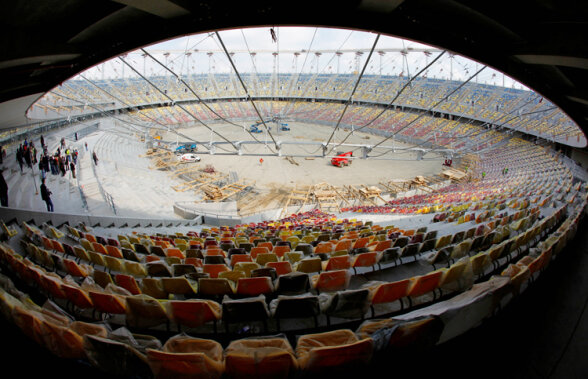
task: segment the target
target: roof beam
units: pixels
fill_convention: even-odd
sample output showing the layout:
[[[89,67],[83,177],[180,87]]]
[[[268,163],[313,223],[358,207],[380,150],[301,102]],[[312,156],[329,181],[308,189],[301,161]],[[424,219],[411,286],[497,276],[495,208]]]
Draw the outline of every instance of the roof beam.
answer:
[[[190,12],[182,7],[178,6],[178,5],[167,0],[114,0],[114,1],[140,10],[145,12],[165,19],[169,19],[190,14]]]
[[[552,65],[557,66],[563,66],[584,69],[588,69],[588,58],[583,58],[571,56],[549,55],[523,54],[518,55],[514,55],[514,57],[525,63],[530,64]]]

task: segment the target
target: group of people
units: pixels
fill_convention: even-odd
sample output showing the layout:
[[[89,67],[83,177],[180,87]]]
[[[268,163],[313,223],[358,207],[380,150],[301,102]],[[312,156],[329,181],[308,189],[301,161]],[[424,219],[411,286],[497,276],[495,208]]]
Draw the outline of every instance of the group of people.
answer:
[[[32,169],[37,163],[41,174],[40,194],[42,199],[46,204],[48,212],[53,212],[54,208],[51,197],[52,193],[45,183],[46,177],[49,172],[53,175],[58,175],[65,176],[68,171],[71,172],[72,177],[76,179],[76,168],[78,156],[78,150],[66,146],[66,142],[64,138],[61,139],[59,146],[54,154],[50,154],[45,143],[44,138],[41,134],[40,138],[41,150],[40,157],[34,143],[26,139],[17,147],[16,158],[22,173],[25,165]],[[0,205],[8,207],[8,186],[0,168]],[[0,147],[0,160],[4,151]],[[93,161],[98,162],[95,156]]]
[[[25,138],[24,142],[17,147],[16,155],[16,159],[19,164],[21,172],[23,174],[23,166],[26,164],[30,168],[32,168],[32,165],[37,163],[37,150],[33,142],[34,141],[29,141]]]
[[[70,172],[73,178],[76,178],[76,168],[78,156],[78,150],[66,146],[65,138],[62,138],[59,146],[54,154],[52,155],[48,153],[46,146],[44,146],[44,152],[39,163],[39,168],[41,172],[41,188],[40,186],[42,200],[45,201],[48,211],[52,213],[54,208],[51,198],[52,193],[45,184],[46,175],[49,171],[53,175],[58,175],[65,176],[68,171]]]
[[[39,163],[39,168],[41,172],[42,178],[46,178],[46,173],[50,171],[54,175],[58,175],[65,176],[68,171],[70,171],[73,178],[76,178],[76,169],[78,154],[77,149],[66,148],[63,150],[59,147],[55,154],[51,156],[46,150],[43,154]]]

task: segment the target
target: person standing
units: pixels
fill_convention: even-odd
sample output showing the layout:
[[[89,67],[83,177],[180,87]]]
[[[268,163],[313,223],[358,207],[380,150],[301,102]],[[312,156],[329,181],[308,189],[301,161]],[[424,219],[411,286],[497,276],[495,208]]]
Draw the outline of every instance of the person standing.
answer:
[[[51,172],[54,175],[56,175],[57,171],[56,166],[56,161],[54,156],[50,156],[52,157],[49,157],[49,161]]]
[[[66,165],[65,160],[61,155],[58,159],[59,164],[58,162],[59,169],[61,173],[61,176],[65,176],[66,172]]]
[[[32,160],[32,164],[37,164],[37,152],[36,148],[33,143],[32,141],[31,144],[31,150]]]
[[[42,158],[42,162],[44,167],[44,170],[47,172],[49,172],[50,168],[49,169],[50,165],[49,163],[50,161],[49,156],[46,154],[44,154]]]
[[[31,152],[29,147],[25,146],[24,145],[23,150],[24,158],[26,163],[29,168],[32,168],[31,161]]]
[[[39,170],[41,174],[41,178],[43,181],[46,177],[46,173],[45,168],[43,164],[42,158],[41,156],[41,161],[39,163]]]
[[[40,187],[42,200],[46,202],[48,212],[53,212],[54,208],[53,209],[53,204],[50,196],[51,196],[52,192],[49,190],[45,184],[45,180],[43,179]]]
[[[69,165],[70,167],[71,173],[74,179],[76,178],[75,168],[75,164],[72,162],[71,161]]]
[[[23,160],[24,160],[22,148],[19,146],[17,150],[16,157],[20,167],[21,173],[23,173]]]
[[[8,207],[8,187],[2,173],[3,169],[0,169],[0,205],[4,207]]]
[[[92,157],[95,165],[97,165],[98,159],[96,154],[95,151],[92,153]]]

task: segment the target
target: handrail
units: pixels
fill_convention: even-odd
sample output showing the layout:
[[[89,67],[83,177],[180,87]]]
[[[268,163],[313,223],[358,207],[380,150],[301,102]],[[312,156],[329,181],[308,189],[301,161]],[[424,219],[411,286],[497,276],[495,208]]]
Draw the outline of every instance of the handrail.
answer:
[[[91,164],[94,175],[99,190],[102,196],[106,202],[112,210],[115,215],[117,214],[116,209],[115,203],[113,198],[102,186],[98,177],[95,164]]]

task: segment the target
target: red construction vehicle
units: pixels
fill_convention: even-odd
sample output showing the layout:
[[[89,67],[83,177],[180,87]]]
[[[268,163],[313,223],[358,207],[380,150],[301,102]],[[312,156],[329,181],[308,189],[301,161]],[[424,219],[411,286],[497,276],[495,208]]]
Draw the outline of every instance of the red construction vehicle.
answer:
[[[352,162],[352,160],[346,157],[352,157],[354,153],[350,152],[346,152],[344,153],[338,152],[336,157],[332,158],[330,163],[334,166],[338,167],[342,167],[350,165]]]

